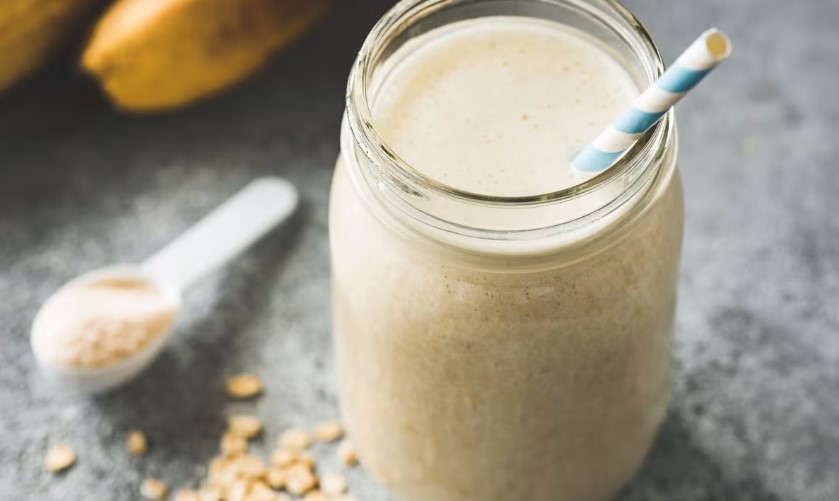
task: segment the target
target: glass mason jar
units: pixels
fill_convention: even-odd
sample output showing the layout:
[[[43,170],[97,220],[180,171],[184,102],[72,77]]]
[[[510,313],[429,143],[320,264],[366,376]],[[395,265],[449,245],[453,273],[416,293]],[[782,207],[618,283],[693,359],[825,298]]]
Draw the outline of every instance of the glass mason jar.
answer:
[[[399,48],[422,34],[457,21],[485,16],[527,16],[557,21],[588,33],[613,54],[642,89],[662,73],[663,63],[648,33],[629,12],[614,0],[403,0],[382,18],[366,40],[350,75],[341,144],[330,200],[330,229],[333,283],[334,331],[342,415],[364,466],[402,501],[572,501],[603,500],[614,494],[638,469],[664,416],[669,398],[671,346],[683,217],[681,186],[676,168],[677,142],[672,112],[646,133],[615,166],[583,183],[560,191],[531,196],[501,197],[465,192],[427,177],[400,158],[378,135],[371,111],[378,84],[400,56]]]

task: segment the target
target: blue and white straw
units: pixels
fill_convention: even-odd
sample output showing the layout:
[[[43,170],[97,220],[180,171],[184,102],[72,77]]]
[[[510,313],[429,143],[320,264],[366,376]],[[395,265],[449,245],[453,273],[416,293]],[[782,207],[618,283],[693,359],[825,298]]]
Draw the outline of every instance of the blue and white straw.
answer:
[[[598,173],[608,168],[620,158],[624,152],[632,146],[642,134],[650,128],[689,91],[730,54],[730,43],[728,37],[714,27],[705,32],[662,74],[660,78],[635,99],[630,106],[572,161],[572,167],[578,171],[588,173]]]

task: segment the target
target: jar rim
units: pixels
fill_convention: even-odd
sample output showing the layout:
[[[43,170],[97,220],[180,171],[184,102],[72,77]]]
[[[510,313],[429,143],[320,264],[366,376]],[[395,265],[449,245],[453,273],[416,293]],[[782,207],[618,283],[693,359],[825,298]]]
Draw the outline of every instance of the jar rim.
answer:
[[[412,13],[438,9],[453,4],[452,0],[401,0],[378,21],[366,38],[360,50],[349,77],[346,96],[346,108],[347,122],[352,135],[367,157],[394,173],[405,182],[412,183],[423,189],[464,202],[477,203],[494,206],[539,206],[572,199],[589,193],[645,166],[639,164],[655,150],[668,143],[668,139],[672,134],[672,109],[662,119],[647,131],[608,169],[578,184],[558,190],[534,195],[516,196],[489,195],[456,188],[426,175],[414,167],[391,148],[379,133],[374,123],[369,93],[375,61],[381,51],[381,46],[394,31],[404,27],[403,19]],[[664,72],[664,65],[659,52],[650,34],[635,16],[616,0],[598,0],[613,14],[632,28],[636,40],[644,50],[646,76],[650,84]],[[592,14],[596,8],[591,2],[585,5],[579,0],[571,0]]]

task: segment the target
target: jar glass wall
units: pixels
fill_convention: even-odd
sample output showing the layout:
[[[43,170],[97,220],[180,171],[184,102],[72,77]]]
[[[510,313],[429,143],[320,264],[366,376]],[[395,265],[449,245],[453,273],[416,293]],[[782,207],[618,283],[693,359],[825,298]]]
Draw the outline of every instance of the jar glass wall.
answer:
[[[670,351],[682,230],[682,196],[676,164],[675,128],[671,113],[643,137],[615,167],[578,185],[554,192],[514,197],[489,196],[460,190],[428,177],[405,161],[380,137],[370,111],[382,81],[407,51],[401,50],[427,33],[463,20],[495,16],[522,16],[559,22],[584,32],[602,43],[642,88],[661,73],[662,63],[647,33],[625,9],[613,1],[534,0],[413,0],[399,3],[371,32],[350,77],[342,143],[330,199],[330,237],[332,254],[334,327],[342,414],[364,465],[402,501],[605,500],[630,478],[640,464],[665,413],[669,392]]]

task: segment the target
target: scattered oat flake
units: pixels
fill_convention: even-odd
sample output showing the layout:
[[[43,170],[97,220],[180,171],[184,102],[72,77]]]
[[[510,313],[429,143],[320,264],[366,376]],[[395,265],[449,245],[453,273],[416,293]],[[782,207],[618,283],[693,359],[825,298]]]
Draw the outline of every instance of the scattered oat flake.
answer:
[[[244,414],[231,415],[228,421],[228,431],[234,435],[247,439],[251,439],[256,437],[263,431],[263,424],[257,417]]]
[[[299,452],[286,449],[278,449],[272,453],[270,459],[271,463],[282,468],[290,466],[296,462],[299,456]]]
[[[207,468],[207,476],[209,483],[214,485],[221,482],[224,477],[230,463],[229,458],[224,456],[217,456],[212,459]]]
[[[302,464],[310,468],[314,468],[316,462],[313,456],[307,453],[295,450],[285,449],[278,449],[273,452],[270,459],[273,464],[282,468],[286,468],[298,464]]]
[[[303,495],[312,490],[317,486],[317,478],[308,466],[300,464],[295,464],[286,470],[286,489],[291,493],[298,496]]]
[[[282,448],[301,451],[309,447],[312,442],[312,438],[310,434],[304,430],[295,428],[284,431],[280,437],[279,443]]]
[[[297,455],[296,459],[295,464],[301,464],[306,466],[310,468],[310,469],[314,469],[315,465],[316,465],[316,461],[313,456],[309,454],[304,452]]]
[[[198,491],[193,490],[189,489],[183,489],[176,492],[174,496],[173,501],[201,501]]]
[[[148,446],[146,434],[139,430],[130,430],[126,436],[126,446],[130,453],[135,456],[143,456],[147,451]]]
[[[337,453],[339,458],[345,465],[349,466],[353,466],[358,464],[358,458],[355,449],[349,441],[345,439],[341,444],[338,449]]]
[[[236,455],[245,453],[248,447],[247,442],[244,438],[230,433],[225,433],[222,437],[220,444],[220,451],[226,456]]]
[[[276,466],[271,466],[268,470],[265,477],[268,485],[272,488],[277,490],[281,489],[285,486],[286,478],[285,472],[280,468]]]
[[[76,460],[76,457],[73,449],[64,444],[55,446],[49,450],[44,461],[44,465],[47,470],[53,473],[61,472],[73,466]]]
[[[257,482],[252,484],[248,494],[247,501],[276,501],[276,493],[267,485],[261,482]]]
[[[237,414],[229,417],[228,426],[220,441],[221,454],[210,461],[205,480],[200,489],[180,489],[171,500],[173,501],[359,501],[355,497],[347,494],[347,482],[344,476],[336,473],[326,474],[320,480],[315,472],[316,460],[305,450],[312,445],[313,436],[303,429],[289,429],[280,436],[280,447],[271,454],[269,464],[247,452],[248,444],[247,439],[257,436],[264,430],[261,421],[253,415]],[[344,436],[344,430],[338,421],[321,422],[316,426],[314,436],[319,442],[332,442]],[[159,480],[150,478],[144,481],[141,487],[141,495],[149,500],[158,501],[166,499],[168,488]],[[346,437],[338,446],[338,456],[346,465],[355,465],[358,461],[355,451]],[[145,436],[138,430],[133,430],[127,438],[129,450],[134,450],[132,434],[138,433],[145,442]]]
[[[251,482],[243,479],[235,481],[230,487],[227,492],[227,501],[246,501],[251,486]]]
[[[144,498],[155,501],[160,501],[166,498],[168,492],[168,488],[163,482],[158,479],[152,478],[147,478],[141,483],[140,492]]]
[[[341,474],[330,473],[322,476],[320,480],[320,488],[325,494],[332,495],[339,495],[345,493],[347,490],[347,481]]]
[[[267,467],[261,460],[254,456],[248,455],[242,455],[236,457],[232,460],[230,465],[236,477],[252,480],[262,479],[267,473]]]
[[[337,421],[324,421],[315,426],[314,436],[317,441],[326,443],[334,441],[342,437],[344,432],[341,424]]]
[[[315,490],[310,492],[304,496],[303,501],[331,501],[330,497],[319,491]]]
[[[226,383],[226,388],[228,396],[235,399],[245,399],[253,397],[261,393],[263,389],[263,385],[260,378],[251,374],[239,374],[229,378]]]

